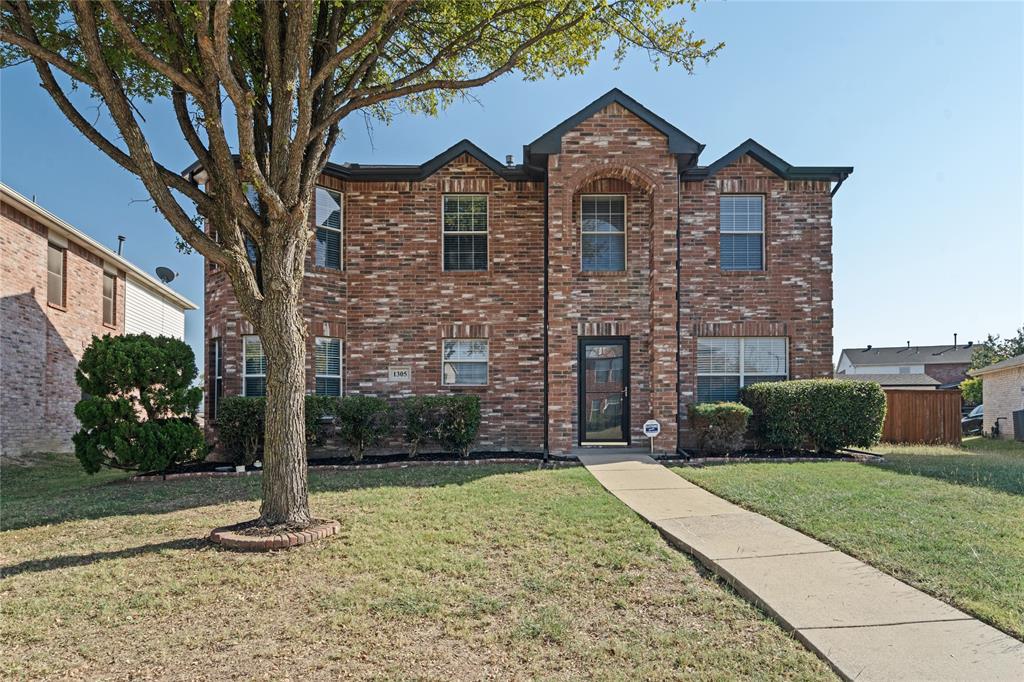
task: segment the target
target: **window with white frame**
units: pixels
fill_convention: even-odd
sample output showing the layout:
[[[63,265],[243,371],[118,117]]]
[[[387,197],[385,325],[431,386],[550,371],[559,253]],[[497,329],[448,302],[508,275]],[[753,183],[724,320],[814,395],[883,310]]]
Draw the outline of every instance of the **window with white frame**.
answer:
[[[258,397],[266,395],[266,376],[267,364],[262,345],[261,339],[257,336],[243,336],[243,395],[249,397]]]
[[[586,271],[625,271],[625,221],[626,199],[625,195],[582,195],[581,200],[581,270]]]
[[[342,195],[338,192],[317,186],[315,196],[316,242],[315,263],[317,267],[342,270]]]
[[[742,387],[765,381],[782,381],[788,379],[787,339],[783,337],[759,337],[755,338],[711,337],[697,339],[697,402],[737,401]]]
[[[488,380],[489,343],[487,339],[444,339],[443,343],[442,366],[442,385],[457,386],[487,385]]]
[[[47,264],[47,303],[62,307],[66,304],[66,282],[65,278],[66,262],[66,249],[51,243],[48,245]]]
[[[208,351],[209,367],[209,375],[211,379],[208,410],[208,417],[211,419],[216,419],[220,400],[223,394],[223,360],[221,339],[215,336],[210,342]]]
[[[342,395],[342,341],[337,338],[317,337],[315,341],[315,391],[316,395],[338,396]]]
[[[103,272],[103,287],[102,291],[103,307],[103,323],[108,326],[115,326],[116,322],[116,301],[117,279],[115,274]]]
[[[484,195],[450,194],[443,197],[443,270],[448,271],[486,271],[488,266],[488,197]]]
[[[721,196],[720,201],[720,261],[722,270],[739,271],[764,271],[764,198],[760,196],[743,195],[741,196]]]

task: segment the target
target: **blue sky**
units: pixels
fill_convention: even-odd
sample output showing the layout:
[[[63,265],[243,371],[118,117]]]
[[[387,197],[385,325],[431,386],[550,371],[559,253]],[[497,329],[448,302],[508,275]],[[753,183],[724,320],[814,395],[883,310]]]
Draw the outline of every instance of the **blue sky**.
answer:
[[[701,6],[689,24],[701,36],[727,44],[720,56],[691,76],[680,70],[653,71],[644,54],[632,54],[618,71],[605,57],[583,77],[528,83],[512,76],[473,92],[476,100],[460,102],[435,119],[405,115],[369,134],[361,119],[351,121],[332,159],[368,163],[421,163],[465,136],[499,159],[510,153],[519,161],[522,146],[612,87],[619,87],[707,146],[701,161],[710,162],[751,136],[793,164],[856,166],[834,201],[835,352],[845,346],[920,344],[983,338],[987,333],[1011,334],[1024,323],[1024,8],[1023,4],[871,3],[732,3]],[[117,233],[127,235],[126,256],[148,271],[165,264],[182,274],[173,287],[197,302],[202,302],[201,258],[176,253],[172,228],[148,205],[142,185],[73,131],[41,89],[30,66],[0,72],[0,178],[107,245],[115,246]],[[147,126],[159,157],[173,169],[192,161],[168,111],[146,106]],[[198,311],[188,318],[188,341],[201,353],[202,321]]]

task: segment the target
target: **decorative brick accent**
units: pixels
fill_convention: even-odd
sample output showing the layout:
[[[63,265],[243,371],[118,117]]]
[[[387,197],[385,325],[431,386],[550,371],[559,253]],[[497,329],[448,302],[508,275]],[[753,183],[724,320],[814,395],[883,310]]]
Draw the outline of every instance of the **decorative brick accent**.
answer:
[[[265,536],[248,535],[236,532],[239,526],[228,526],[215,529],[208,536],[210,541],[232,549],[244,551],[267,551],[295,547],[312,542],[324,539],[340,532],[340,523],[336,521],[328,521],[297,532],[286,532]]]

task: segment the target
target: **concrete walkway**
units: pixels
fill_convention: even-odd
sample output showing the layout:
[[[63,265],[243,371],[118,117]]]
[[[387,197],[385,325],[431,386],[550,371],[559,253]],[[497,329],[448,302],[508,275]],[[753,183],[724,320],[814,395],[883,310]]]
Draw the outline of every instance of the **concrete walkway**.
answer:
[[[728,502],[679,477],[644,454],[578,454],[590,473],[616,497],[660,530],[671,543],[695,557],[774,618],[832,666],[843,678],[861,680],[1024,680],[1024,644],[950,606],[808,536]]]

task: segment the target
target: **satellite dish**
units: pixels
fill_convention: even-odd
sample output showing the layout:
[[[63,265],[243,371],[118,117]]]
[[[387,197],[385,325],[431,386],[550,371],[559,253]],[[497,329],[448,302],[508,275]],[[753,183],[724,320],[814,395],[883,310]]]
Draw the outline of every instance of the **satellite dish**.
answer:
[[[169,283],[175,279],[178,274],[169,268],[162,266],[158,266],[155,271],[159,279],[165,284]]]

